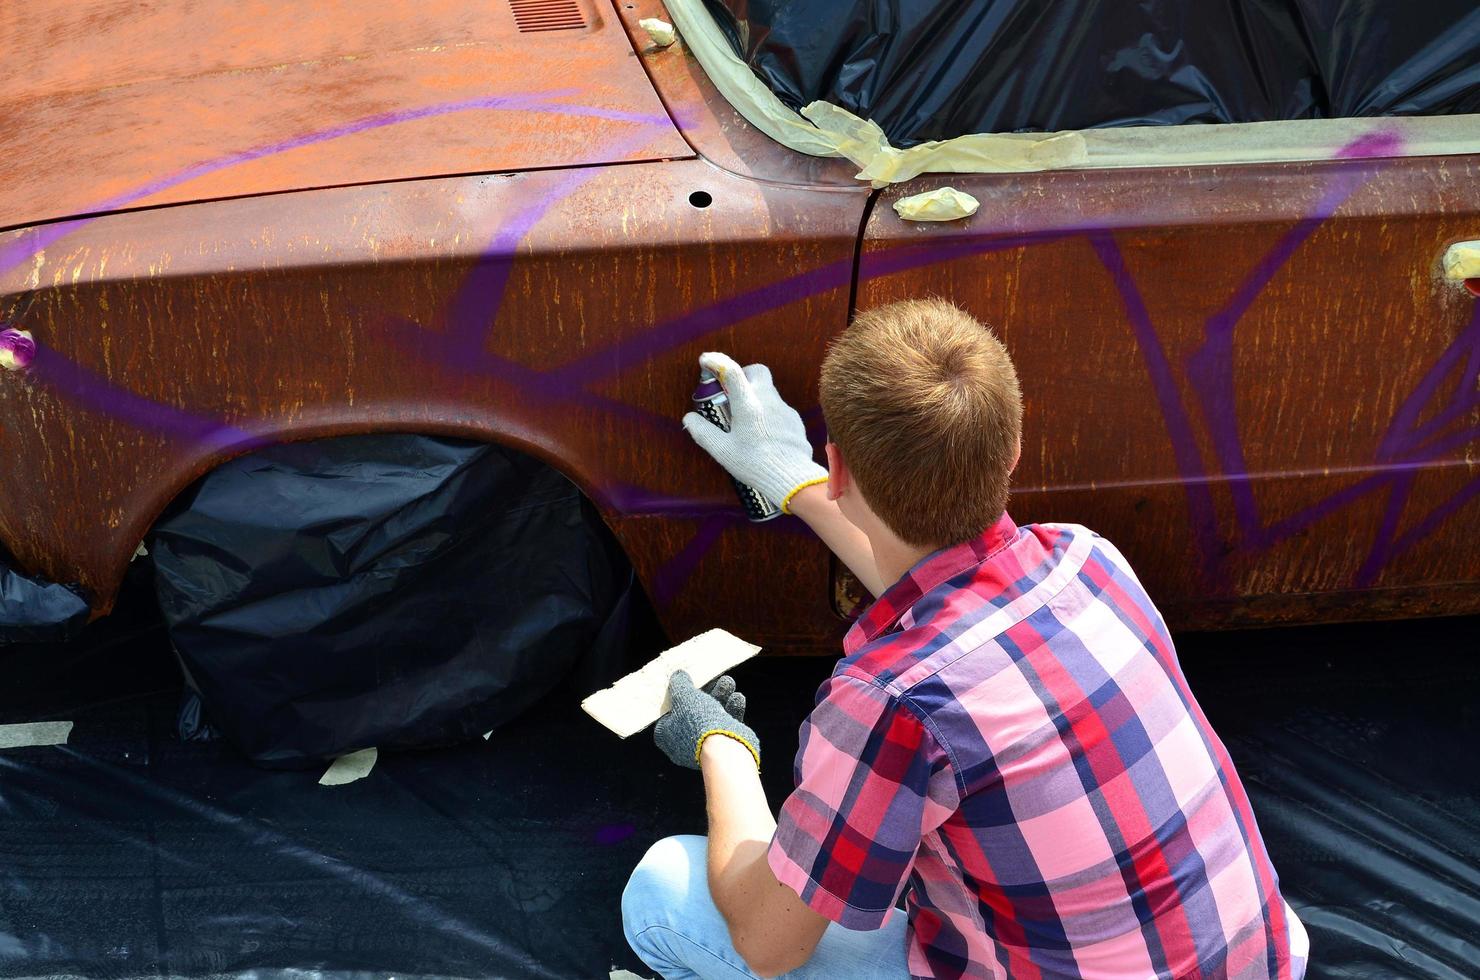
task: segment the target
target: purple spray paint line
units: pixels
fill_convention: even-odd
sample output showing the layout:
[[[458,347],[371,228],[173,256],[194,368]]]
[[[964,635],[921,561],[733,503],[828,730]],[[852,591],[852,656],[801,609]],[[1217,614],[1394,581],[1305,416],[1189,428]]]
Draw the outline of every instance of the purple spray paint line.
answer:
[[[31,334],[27,331],[10,327],[0,330],[0,368],[12,371],[22,371],[30,366],[36,355],[36,345]]]
[[[731,415],[727,396],[716,374],[707,368],[701,367],[698,385],[692,396],[693,408],[709,422],[726,431],[730,429]],[[773,519],[781,514],[781,509],[752,487],[731,478],[749,521],[757,523]]]

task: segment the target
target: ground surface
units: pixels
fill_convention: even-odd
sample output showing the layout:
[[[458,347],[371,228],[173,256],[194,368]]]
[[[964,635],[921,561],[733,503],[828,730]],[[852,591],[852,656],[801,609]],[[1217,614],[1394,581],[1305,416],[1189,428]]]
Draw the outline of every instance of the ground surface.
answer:
[[[486,742],[425,753],[383,754],[369,778],[338,788],[319,787],[318,774],[254,770],[223,743],[180,743],[173,734],[179,684],[163,633],[145,612],[124,613],[63,650],[0,649],[0,722],[70,719],[77,723],[67,746],[0,751],[0,976],[514,977],[605,978],[612,966],[640,969],[623,944],[616,907],[626,874],[653,839],[704,829],[697,775],[668,766],[644,735],[621,743],[579,713],[574,692],[562,692]],[[1480,619],[1183,636],[1178,649],[1195,691],[1241,768],[1288,897],[1310,928],[1315,956],[1311,977],[1469,977],[1480,960],[1480,714],[1474,697],[1480,677]],[[788,788],[797,728],[829,661],[755,661],[736,672],[764,745],[767,788],[778,802]]]

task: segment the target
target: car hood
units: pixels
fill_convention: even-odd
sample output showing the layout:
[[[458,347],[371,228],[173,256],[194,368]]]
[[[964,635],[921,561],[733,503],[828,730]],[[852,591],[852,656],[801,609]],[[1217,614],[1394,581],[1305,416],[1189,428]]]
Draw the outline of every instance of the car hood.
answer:
[[[6,134],[0,165],[0,229],[128,208],[322,187],[458,174],[601,164],[692,155],[654,92],[613,9],[593,0],[443,0],[301,3],[229,0],[165,0],[144,6],[108,0],[81,0],[68,4],[19,4],[6,16],[0,51],[0,130]]]

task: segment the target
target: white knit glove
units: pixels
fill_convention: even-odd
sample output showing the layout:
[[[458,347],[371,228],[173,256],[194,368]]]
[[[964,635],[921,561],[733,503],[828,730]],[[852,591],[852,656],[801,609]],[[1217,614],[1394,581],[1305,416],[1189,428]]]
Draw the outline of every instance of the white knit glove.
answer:
[[[782,399],[765,364],[753,364],[743,368],[726,354],[712,352],[701,355],[699,363],[716,374],[729,399],[731,427],[728,433],[694,411],[684,415],[683,424],[689,435],[736,479],[752,487],[788,514],[792,496],[801,488],[827,481],[827,471],[815,462],[801,416]]]

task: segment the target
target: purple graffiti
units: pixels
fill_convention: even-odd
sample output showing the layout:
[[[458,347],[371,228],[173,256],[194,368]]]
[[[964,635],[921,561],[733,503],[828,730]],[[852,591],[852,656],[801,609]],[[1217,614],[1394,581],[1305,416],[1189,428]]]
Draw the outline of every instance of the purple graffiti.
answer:
[[[217,451],[244,451],[266,445],[269,441],[238,428],[139,396],[110,384],[105,379],[46,347],[41,347],[36,352],[33,375],[44,386],[66,394],[71,400],[85,408],[141,429],[184,439]]]
[[[630,823],[619,823],[602,826],[593,833],[593,839],[599,846],[613,846],[628,840],[636,834],[636,827]]]
[[[703,558],[710,552],[726,529],[746,522],[742,513],[714,515],[703,519],[693,536],[681,550],[661,566],[653,576],[651,588],[651,596],[654,603],[660,606],[667,606],[686,583]]]
[[[401,123],[473,110],[529,111],[604,118],[625,122],[668,126],[667,116],[626,112],[553,101],[576,93],[570,88],[516,96],[490,96],[376,114],[272,144],[230,154],[203,162],[97,203],[87,210],[93,215],[41,226],[0,248],[0,273],[29,260],[49,245],[97,219],[103,213],[138,203],[157,193],[199,177],[279,153]],[[196,440],[213,449],[242,451],[260,442],[216,419],[146,399],[50,351],[36,366],[36,377],[45,387],[93,410],[103,412],[135,426]],[[626,140],[612,152],[625,153]],[[456,362],[455,352],[449,352],[448,363]],[[653,138],[644,133],[642,143]],[[593,172],[581,169],[576,176]]]
[[[1422,538],[1422,534],[1414,536],[1413,532],[1432,525],[1427,517],[1411,531],[1399,537],[1396,530],[1406,511],[1419,467],[1435,462],[1445,453],[1475,440],[1480,430],[1474,427],[1445,435],[1444,430],[1480,405],[1480,394],[1475,387],[1480,368],[1480,307],[1476,308],[1469,324],[1419,382],[1394,417],[1378,448],[1377,456],[1389,473],[1388,494],[1383,520],[1367,558],[1353,579],[1356,586],[1370,585],[1391,560]],[[1440,387],[1464,355],[1466,362],[1448,402],[1424,425],[1418,423],[1422,410],[1436,400]],[[1469,500],[1480,481],[1471,481],[1450,500],[1430,513],[1449,513],[1453,499]]]
[[[224,155],[186,168],[96,203],[87,209],[91,217],[82,217],[40,226],[0,249],[0,272],[28,260],[54,242],[96,219],[99,215],[136,204],[151,196],[194,179],[262,158],[372,130],[412,121],[468,111],[521,111],[604,118],[616,121],[668,126],[670,120],[664,115],[634,113],[553,101],[575,94],[577,90],[566,89],[512,96],[486,96],[376,114],[274,143]]]
[[[1426,374],[1395,415],[1376,452],[1375,473],[1279,521],[1266,525],[1260,516],[1238,426],[1233,379],[1234,334],[1242,317],[1305,243],[1376,171],[1369,158],[1391,155],[1401,148],[1396,135],[1378,132],[1359,139],[1339,153],[1336,176],[1308,216],[1297,223],[1259,260],[1225,305],[1206,321],[1204,343],[1187,358],[1186,371],[1218,461],[1217,479],[1227,486],[1234,502],[1236,531],[1246,549],[1266,549],[1370,494],[1386,490],[1388,495],[1381,524],[1368,557],[1354,577],[1355,586],[1370,585],[1388,563],[1429,533],[1480,490],[1480,481],[1472,481],[1400,537],[1397,532],[1418,472],[1440,459],[1443,453],[1480,438],[1480,427],[1447,434],[1444,430],[1480,404],[1480,311]],[[1146,365],[1168,431],[1179,476],[1187,494],[1190,517],[1207,585],[1222,585],[1224,545],[1209,487],[1214,478],[1207,470],[1171,366],[1140,293],[1112,235],[1103,232],[1090,235],[1092,245],[1120,295]],[[1439,387],[1463,363],[1451,400],[1420,426],[1419,419],[1436,397]]]
[[[1143,299],[1127,267],[1118,245],[1110,233],[1097,233],[1090,237],[1092,247],[1114,283],[1140,350],[1167,428],[1179,474],[1186,483],[1191,527],[1202,558],[1204,574],[1210,585],[1219,583],[1221,576],[1218,559],[1221,552],[1217,518],[1211,489],[1204,477],[1201,457],[1192,425],[1168,360]]]
[[[613,483],[595,488],[598,503],[614,512],[632,516],[696,519],[718,516],[733,518],[741,513],[733,501],[689,497],[655,491],[622,483]]]
[[[1099,226],[1036,233],[945,236],[818,266],[688,311],[549,369],[539,371],[486,350],[504,303],[513,262],[526,238],[551,209],[602,170],[590,167],[561,173],[535,197],[505,215],[450,301],[440,331],[408,320],[370,316],[365,319],[403,350],[450,382],[506,384],[537,404],[579,406],[675,434],[679,423],[673,418],[602,396],[591,386],[728,327],[861,281],[974,255],[1079,237],[1087,239],[1116,289],[1165,420],[1205,578],[1210,585],[1224,584],[1225,542],[1214,502],[1212,483],[1228,485],[1235,511],[1234,540],[1246,548],[1265,549],[1369,494],[1387,491],[1387,504],[1378,535],[1357,579],[1368,584],[1390,560],[1427,535],[1480,491],[1480,481],[1473,481],[1406,531],[1398,534],[1417,472],[1449,450],[1480,437],[1477,428],[1449,431],[1480,404],[1480,316],[1453,342],[1396,413],[1376,455],[1374,473],[1283,520],[1264,524],[1247,464],[1234,401],[1234,340],[1242,318],[1306,243],[1380,168],[1374,159],[1400,150],[1398,137],[1381,131],[1352,142],[1330,165],[1331,178],[1315,205],[1260,258],[1225,303],[1204,325],[1203,342],[1184,363],[1191,408],[1112,230]],[[253,433],[139,396],[43,348],[33,364],[38,382],[86,407],[142,429],[158,431],[227,452],[263,444]],[[284,151],[414,119],[470,110],[534,111],[596,116],[646,126],[667,125],[669,118],[561,103],[570,92],[554,91],[533,95],[482,98],[378,115],[201,163],[98,204],[93,212],[115,210],[205,174]],[[619,484],[592,487],[599,504],[621,514],[695,520],[698,527],[683,548],[657,570],[652,583],[655,602],[667,605],[728,528],[744,522],[736,503],[687,498]],[[0,271],[17,263],[95,218],[83,217],[41,226],[0,249]],[[606,147],[620,156],[654,139],[647,129]],[[1426,413],[1446,379],[1459,376],[1454,395],[1436,412]],[[1216,467],[1206,466],[1195,428],[1194,409],[1210,441]],[[824,439],[819,411],[808,408],[809,435]],[[786,519],[771,526],[794,533],[798,522]]]
[[[1237,326],[1250,307],[1313,234],[1331,218],[1339,207],[1367,182],[1376,169],[1371,163],[1346,163],[1396,151],[1402,143],[1395,134],[1377,133],[1362,137],[1339,152],[1335,178],[1309,215],[1299,221],[1262,257],[1225,306],[1206,321],[1204,344],[1187,358],[1187,370],[1222,469],[1225,474],[1242,474],[1248,471],[1237,426],[1233,369],[1234,337]],[[1262,525],[1251,485],[1244,480],[1231,483],[1238,528],[1248,531]]]

